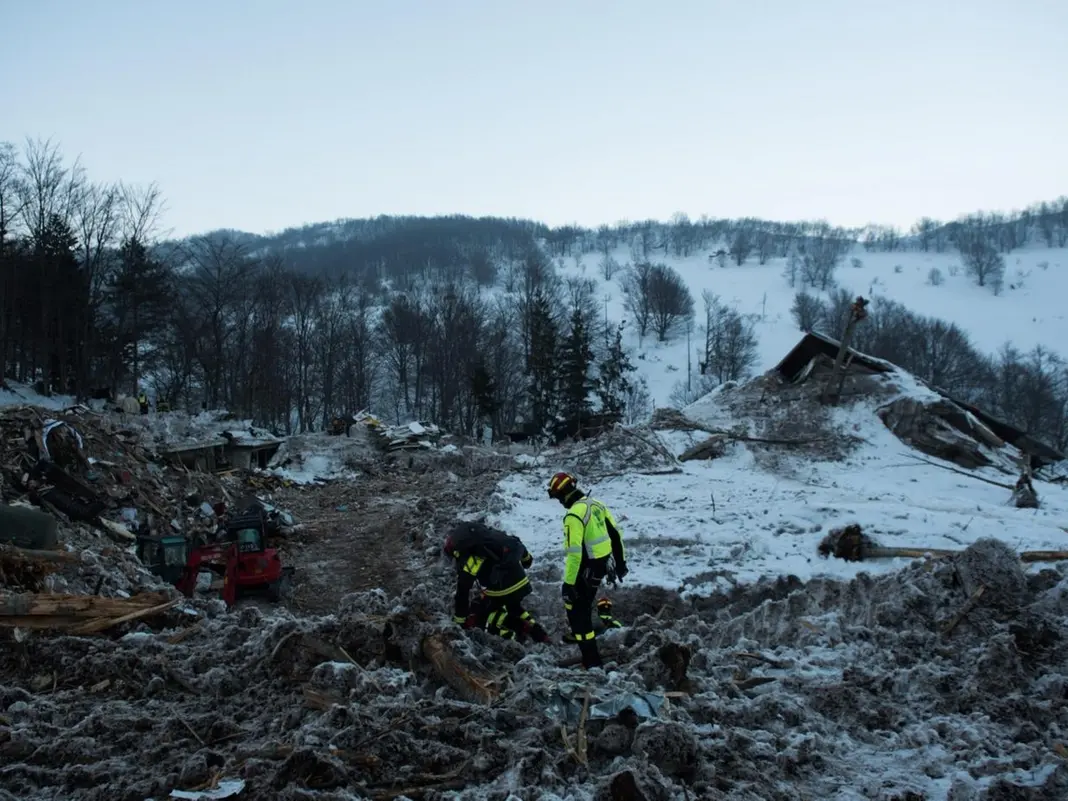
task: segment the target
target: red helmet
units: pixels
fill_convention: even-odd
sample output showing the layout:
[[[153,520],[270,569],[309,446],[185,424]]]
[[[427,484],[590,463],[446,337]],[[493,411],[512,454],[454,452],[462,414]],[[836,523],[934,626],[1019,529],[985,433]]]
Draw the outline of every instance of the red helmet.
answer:
[[[557,472],[551,479],[548,486],[548,494],[550,498],[561,499],[577,488],[577,483],[575,478],[571,474],[564,472]]]

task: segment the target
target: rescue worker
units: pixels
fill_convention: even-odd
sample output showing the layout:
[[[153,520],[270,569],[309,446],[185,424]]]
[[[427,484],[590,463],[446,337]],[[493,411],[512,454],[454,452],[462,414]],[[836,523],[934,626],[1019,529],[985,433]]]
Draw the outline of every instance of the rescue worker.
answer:
[[[621,530],[607,506],[581,492],[573,475],[560,471],[549,481],[548,496],[557,500],[567,509],[563,519],[565,558],[565,565],[562,594],[571,636],[564,639],[578,643],[584,668],[602,667],[591,618],[596,597],[603,579],[621,580],[628,572]],[[612,616],[610,600],[603,599],[598,604],[598,616],[606,627],[621,627],[621,623]]]
[[[139,405],[141,414],[146,416],[149,412],[149,401],[147,395],[144,391],[141,391],[137,397],[137,401]]]
[[[528,637],[538,642],[550,642],[547,632],[522,605],[522,600],[533,591],[525,570],[533,563],[533,557],[518,538],[479,522],[472,521],[457,523],[447,535],[443,549],[444,555],[456,563],[457,579],[453,622],[466,628],[478,627],[502,637],[521,641]],[[476,581],[484,588],[477,612],[471,613],[470,592]]]

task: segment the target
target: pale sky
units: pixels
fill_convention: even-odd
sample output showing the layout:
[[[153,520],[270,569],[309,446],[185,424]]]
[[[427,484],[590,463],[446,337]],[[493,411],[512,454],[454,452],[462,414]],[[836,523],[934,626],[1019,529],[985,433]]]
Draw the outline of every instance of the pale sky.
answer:
[[[1068,193],[1068,0],[537,0],[20,0],[0,0],[0,142],[52,136],[98,180],[157,181],[167,200],[166,224],[177,236],[223,227],[260,232],[342,217],[450,213],[527,217],[555,225],[690,216],[828,219],[837,224],[889,223],[906,227],[923,214],[945,219],[980,209],[1012,209]]]

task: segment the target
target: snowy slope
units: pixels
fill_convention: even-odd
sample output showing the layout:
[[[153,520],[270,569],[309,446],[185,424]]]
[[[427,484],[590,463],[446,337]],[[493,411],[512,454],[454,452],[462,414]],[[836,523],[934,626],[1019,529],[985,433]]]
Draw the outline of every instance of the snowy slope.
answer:
[[[760,469],[747,447],[737,443],[725,458],[682,463],[681,475],[625,475],[582,486],[608,505],[621,520],[629,550],[627,583],[685,589],[699,594],[764,577],[793,574],[803,580],[818,576],[852,577],[863,571],[878,573],[901,568],[907,559],[854,563],[818,557],[817,546],[830,529],[856,522],[883,546],[960,549],[983,537],[998,537],[1017,550],[1068,549],[1068,488],[1036,482],[1042,504],[1039,510],[1019,510],[1009,503],[1010,492],[924,463],[877,419],[871,406],[862,404],[834,410],[839,426],[865,441],[855,454],[842,462],[797,461],[774,473]],[[547,456],[535,470],[507,478],[498,489],[504,509],[489,520],[521,538],[536,557],[562,566],[562,507],[546,497],[545,483],[555,470],[574,468]],[[677,455],[696,440],[679,431],[657,434]],[[702,401],[686,410],[692,418],[701,419]],[[992,470],[988,476],[1005,484],[1007,477]]]
[[[914,312],[956,323],[968,332],[980,352],[992,353],[1009,340],[1025,351],[1040,343],[1055,351],[1064,350],[1068,335],[1068,315],[1060,299],[1068,296],[1068,249],[1030,248],[1007,253],[1003,292],[996,297],[990,289],[978,287],[965,271],[955,249],[943,253],[908,251],[869,254],[859,245],[843,259],[836,276],[839,286],[869,298],[881,297],[900,302]],[[656,251],[649,260],[674,267],[686,281],[695,300],[696,324],[691,342],[693,371],[697,370],[697,354],[704,334],[696,328],[704,322],[703,292],[708,289],[742,314],[755,316],[760,349],[759,373],[773,367],[801,336],[789,313],[797,288],[791,288],[784,276],[786,259],[773,259],[761,266],[753,256],[740,267],[728,261],[726,268],[710,262],[707,249],[682,259]],[[657,343],[651,333],[640,344],[635,331],[629,331],[627,345],[637,350],[636,367],[647,380],[657,406],[666,405],[674,383],[686,377],[686,341],[684,332],[665,343]],[[598,280],[596,295],[603,304],[607,298],[609,316],[617,320],[626,319],[621,288],[622,270],[606,282],[599,272],[600,253],[585,254],[582,268],[576,268],[573,260],[562,261],[561,275],[581,275]],[[629,248],[619,247],[612,256],[621,266],[631,261]],[[933,287],[927,279],[932,268],[939,268],[945,282]],[[852,259],[860,259],[861,268],[852,267]]]
[[[31,387],[9,380],[6,381],[7,389],[0,389],[0,408],[28,405],[53,410],[61,410],[73,406],[76,402],[74,396],[64,395],[42,396]]]

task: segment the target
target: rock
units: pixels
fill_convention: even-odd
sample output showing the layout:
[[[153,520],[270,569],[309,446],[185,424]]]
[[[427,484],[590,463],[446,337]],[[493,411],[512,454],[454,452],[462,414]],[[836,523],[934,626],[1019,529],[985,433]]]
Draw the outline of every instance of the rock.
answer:
[[[976,541],[955,558],[955,565],[965,593],[970,597],[981,585],[986,588],[978,605],[1004,612],[1015,612],[1028,596],[1028,585],[1023,566],[1015,552],[1005,543],[999,540],[987,538]]]
[[[631,730],[622,724],[615,722],[609,722],[595,739],[595,747],[603,753],[614,756],[627,753],[630,749],[632,738]]]
[[[656,766],[666,775],[687,778],[692,776],[696,769],[698,760],[698,744],[693,730],[675,722],[657,721],[640,726],[636,731],[632,748],[635,753],[640,755]]]

